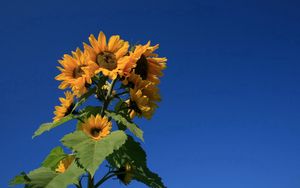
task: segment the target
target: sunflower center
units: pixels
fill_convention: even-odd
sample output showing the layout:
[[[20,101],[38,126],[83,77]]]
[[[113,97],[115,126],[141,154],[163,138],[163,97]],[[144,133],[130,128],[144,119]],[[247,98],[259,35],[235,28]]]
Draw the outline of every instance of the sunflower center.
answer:
[[[148,75],[148,62],[145,56],[143,54],[137,62],[137,64],[135,68],[135,73],[139,75],[140,75],[143,80],[146,80]]]
[[[101,129],[99,128],[94,127],[96,128],[92,128],[90,132],[93,137],[98,137],[101,132]]]
[[[83,72],[82,67],[85,67],[85,65],[79,65],[81,66],[77,66],[73,71],[73,75],[71,75],[75,78],[81,77],[84,73],[84,70]]]
[[[116,68],[117,66],[117,61],[116,57],[113,53],[109,52],[101,52],[101,53],[97,55],[97,57],[96,61],[98,65],[102,68],[109,69],[107,70],[112,70]]]

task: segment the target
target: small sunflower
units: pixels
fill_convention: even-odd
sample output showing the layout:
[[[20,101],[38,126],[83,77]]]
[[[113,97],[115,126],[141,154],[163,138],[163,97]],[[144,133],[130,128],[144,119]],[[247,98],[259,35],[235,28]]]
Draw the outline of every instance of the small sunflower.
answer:
[[[96,64],[96,68],[95,70],[96,74],[102,71],[103,75],[107,76],[111,79],[115,79],[118,75],[122,75],[122,70],[123,70],[126,63],[126,61],[120,61],[127,53],[128,52],[129,44],[128,42],[121,39],[119,35],[115,35],[111,36],[108,42],[108,44],[106,40],[106,37],[103,32],[100,32],[97,39],[93,36],[95,35],[90,35],[89,40],[91,46],[87,45],[89,44],[84,44],[84,48],[85,50],[89,55],[90,60]]]
[[[166,63],[167,59],[165,58],[159,58],[157,54],[154,53],[155,50],[158,49],[159,45],[158,44],[154,46],[150,46],[150,40],[147,44],[143,45],[137,45],[133,51],[132,53],[131,51],[129,56],[123,59],[124,63],[123,64],[125,65],[123,71],[128,74],[133,68],[133,72],[138,75],[144,80],[146,80],[156,83],[154,84],[159,84],[159,77],[163,76],[162,69],[163,71],[166,67]],[[126,64],[125,62],[126,59]]]
[[[79,97],[83,94],[87,92],[87,90],[86,85],[92,83],[92,79],[90,79],[94,76],[94,72],[92,70],[94,67],[92,63],[88,61],[88,56],[87,54],[82,52],[79,48],[74,52],[72,52],[72,56],[65,54],[62,60],[59,60],[59,62],[62,67],[57,67],[61,72],[62,73],[55,77],[56,80],[62,81],[62,82],[59,86],[60,89],[65,89],[68,87],[70,87],[76,96]]]
[[[64,173],[72,163],[74,160],[74,156],[68,155],[70,156],[68,156],[60,161],[56,169],[54,170],[59,173]]]
[[[98,114],[95,116],[92,115],[87,119],[80,125],[80,129],[84,132],[89,136],[95,140],[99,140],[107,136],[110,132],[112,128],[112,123],[106,118],[108,117],[102,117]]]
[[[66,91],[65,94],[65,98],[61,97],[59,99],[61,103],[61,105],[59,106],[55,106],[55,110],[54,113],[55,117],[53,119],[54,122],[58,121],[67,115],[70,114],[73,107],[74,100],[74,96],[70,91]]]
[[[130,89],[130,99],[125,102],[127,102],[129,106],[130,118],[132,118],[133,119],[137,113],[140,116],[148,114],[151,112],[151,108],[149,104],[149,99],[147,96],[143,95],[141,90],[138,90]],[[146,117],[150,119],[150,118],[152,115],[149,118],[148,116]]]
[[[134,173],[133,175],[134,167],[129,163],[127,163],[119,169],[119,170],[117,171],[121,173],[117,175],[118,179],[126,185],[128,185],[131,181],[133,179]]]
[[[143,95],[146,95],[150,100],[155,101],[160,101],[161,99],[160,100],[159,90],[156,84],[152,82],[147,80],[143,80],[140,76],[134,73],[132,73],[128,78],[123,81],[124,84],[130,84],[132,89],[141,90],[142,90]]]
[[[135,85],[133,89],[130,89],[130,98],[127,102],[129,106],[130,116],[132,118],[136,115],[140,116],[139,117],[143,116],[148,119],[152,119],[151,118],[157,106],[156,102],[160,101],[160,97],[158,89],[154,83],[147,81],[142,80],[136,84]]]

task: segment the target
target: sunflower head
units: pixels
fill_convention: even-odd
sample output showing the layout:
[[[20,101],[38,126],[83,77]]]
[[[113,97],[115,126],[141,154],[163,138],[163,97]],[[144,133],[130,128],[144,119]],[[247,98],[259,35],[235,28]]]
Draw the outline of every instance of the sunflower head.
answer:
[[[130,117],[132,118],[136,115],[140,116],[139,117],[143,116],[147,118],[147,119],[151,119],[152,116],[154,112],[157,107],[156,102],[160,101],[159,89],[155,83],[146,80],[142,80],[140,76],[133,73],[130,76],[127,80],[127,84],[132,85],[131,89],[130,90],[130,99],[126,101],[129,107]]]
[[[101,32],[100,32],[97,39],[93,36],[95,35],[90,35],[89,39],[90,45],[86,44],[84,44],[84,48],[87,53],[89,54],[89,60],[93,62],[96,68],[95,71],[96,74],[100,72],[101,72],[106,76],[107,76],[111,79],[115,79],[118,75],[122,75],[123,74],[122,69],[123,71],[123,68],[127,62],[125,61],[120,61],[127,53],[128,52],[129,44],[128,42],[121,39],[119,35],[115,35],[111,36],[107,43],[105,33]]]
[[[66,157],[60,161],[56,169],[54,170],[59,173],[64,173],[68,168],[74,160],[74,156],[70,155]]]
[[[147,44],[143,45],[137,45],[134,50],[130,54],[130,62],[129,60],[127,64],[127,69],[125,69],[128,73],[128,68],[132,68],[132,72],[140,76],[143,80],[147,80],[153,82],[156,84],[160,83],[159,78],[163,75],[162,70],[166,68],[166,63],[167,59],[165,58],[159,58],[157,54],[154,53],[155,50],[158,49],[159,45],[151,46],[149,41]]]
[[[93,71],[95,68],[93,64],[89,60],[88,55],[87,53],[83,53],[80,49],[78,49],[74,52],[72,52],[72,56],[65,54],[62,60],[58,61],[62,67],[58,67],[58,69],[62,72],[57,76],[54,78],[57,80],[62,81],[60,85],[59,86],[60,89],[65,89],[69,87],[73,90],[74,94],[78,97],[85,93],[87,90],[86,86],[92,82],[91,78],[94,76],[94,71]]]
[[[54,113],[55,117],[53,119],[54,122],[58,121],[67,115],[70,114],[74,105],[74,96],[70,91],[66,91],[65,94],[65,98],[59,98],[61,105],[60,106],[56,106],[55,109]]]
[[[93,139],[95,140],[99,140],[107,136],[110,132],[112,128],[112,123],[106,118],[108,117],[101,117],[98,113],[96,116],[92,115],[88,118],[80,125],[80,129]]]
[[[155,110],[152,105],[154,103],[150,101],[149,97],[148,97],[145,95],[143,95],[142,90],[130,89],[130,98],[127,102],[129,106],[130,117],[132,118],[136,115],[140,116],[139,117],[143,116],[149,119],[151,118]]]
[[[119,173],[121,174],[117,175],[118,179],[126,185],[128,185],[131,181],[133,178],[134,166],[127,162],[127,163],[118,170],[118,172],[121,172]]]

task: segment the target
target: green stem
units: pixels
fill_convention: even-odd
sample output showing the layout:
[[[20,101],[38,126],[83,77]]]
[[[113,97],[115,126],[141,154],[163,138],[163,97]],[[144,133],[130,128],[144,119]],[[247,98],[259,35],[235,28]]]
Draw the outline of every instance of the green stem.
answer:
[[[95,188],[94,185],[94,179],[89,172],[88,177],[88,188]]]
[[[128,91],[126,91],[116,94],[116,96],[120,96],[128,93]]]
[[[113,88],[117,80],[117,79],[118,78],[114,79],[111,83],[106,96],[105,99],[104,103],[103,104],[103,108],[101,110],[101,116],[103,117],[105,113],[105,111],[107,108],[109,104],[111,99],[111,95],[113,90]]]
[[[100,180],[99,181],[95,186],[95,188],[97,188],[101,185],[106,181],[111,178],[118,175],[124,174],[124,172],[121,172],[111,171],[109,172]],[[112,173],[114,174],[111,174]]]
[[[111,175],[104,177],[95,185],[95,188],[97,188],[106,181],[111,178],[115,176],[115,174],[111,174]]]

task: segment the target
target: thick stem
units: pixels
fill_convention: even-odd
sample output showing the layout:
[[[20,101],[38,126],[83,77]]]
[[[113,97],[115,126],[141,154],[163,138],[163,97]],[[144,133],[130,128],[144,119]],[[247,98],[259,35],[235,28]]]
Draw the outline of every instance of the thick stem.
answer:
[[[94,185],[94,179],[89,172],[88,177],[88,188],[95,188]]]
[[[104,100],[102,109],[101,110],[101,116],[103,117],[105,114],[105,109],[106,111],[112,98],[111,95],[115,84],[117,80],[117,78],[113,80],[112,81],[109,88]],[[94,180],[89,173],[88,188],[96,188],[100,186],[102,184],[107,180],[116,175],[115,173],[113,174],[112,175],[110,170],[99,182],[94,185]]]

